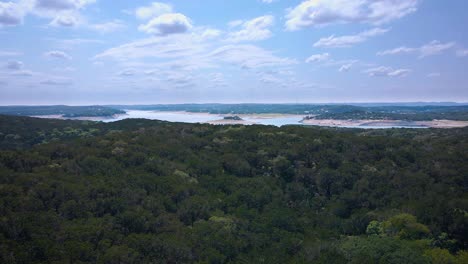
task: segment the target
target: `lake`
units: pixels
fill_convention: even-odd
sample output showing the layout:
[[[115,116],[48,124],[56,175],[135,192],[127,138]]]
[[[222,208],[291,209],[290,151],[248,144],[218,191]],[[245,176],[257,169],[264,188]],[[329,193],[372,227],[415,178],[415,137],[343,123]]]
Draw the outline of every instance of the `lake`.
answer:
[[[152,120],[159,120],[171,122],[196,123],[209,123],[214,121],[223,120],[224,115],[204,113],[180,112],[147,111],[133,110],[124,110],[128,113],[125,115],[120,115],[114,118],[104,118],[97,121],[110,122],[114,122],[126,119],[135,118],[140,118]],[[287,125],[303,125],[301,122],[304,116],[296,115],[268,115],[254,114],[252,115],[240,115],[244,121],[262,125],[270,125],[279,127]],[[391,126],[348,126],[344,125],[338,127],[350,128],[373,129],[398,128],[426,128],[419,126],[403,126],[399,125]]]

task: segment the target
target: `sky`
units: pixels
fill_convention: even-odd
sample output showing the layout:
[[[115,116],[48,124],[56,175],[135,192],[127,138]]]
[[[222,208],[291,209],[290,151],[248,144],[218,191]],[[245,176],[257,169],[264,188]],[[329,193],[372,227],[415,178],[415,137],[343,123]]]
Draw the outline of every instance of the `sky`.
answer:
[[[0,105],[66,104],[71,105],[113,104],[234,103],[329,103],[374,102],[468,102],[468,15],[468,0],[270,0],[176,0],[161,2],[137,0],[129,1],[101,0],[0,0]]]

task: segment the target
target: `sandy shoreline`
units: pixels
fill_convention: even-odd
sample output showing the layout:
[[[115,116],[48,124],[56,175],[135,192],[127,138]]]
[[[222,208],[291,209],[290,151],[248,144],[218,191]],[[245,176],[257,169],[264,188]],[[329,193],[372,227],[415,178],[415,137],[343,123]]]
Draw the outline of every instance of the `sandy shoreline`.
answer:
[[[468,126],[468,121],[441,120],[425,121],[414,121],[392,120],[346,120],[324,119],[308,119],[301,122],[305,125],[319,126],[342,127],[364,127],[362,128],[371,127],[418,127],[425,128],[423,127],[432,128],[459,128]]]
[[[253,125],[258,123],[256,123],[244,120],[232,120],[220,119],[222,120],[217,120],[208,122],[206,123],[213,125]]]

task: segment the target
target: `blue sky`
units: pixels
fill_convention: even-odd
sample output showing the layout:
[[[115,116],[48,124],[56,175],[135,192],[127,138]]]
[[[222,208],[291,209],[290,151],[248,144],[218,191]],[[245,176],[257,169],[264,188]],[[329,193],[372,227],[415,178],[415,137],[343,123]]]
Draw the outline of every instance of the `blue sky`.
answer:
[[[228,103],[245,102],[272,103],[440,101],[468,102],[468,35],[466,30],[468,1],[462,0],[297,0],[179,0],[160,2],[146,1],[76,0],[0,0],[0,104],[69,104],[73,105],[94,104],[204,103],[211,102]]]

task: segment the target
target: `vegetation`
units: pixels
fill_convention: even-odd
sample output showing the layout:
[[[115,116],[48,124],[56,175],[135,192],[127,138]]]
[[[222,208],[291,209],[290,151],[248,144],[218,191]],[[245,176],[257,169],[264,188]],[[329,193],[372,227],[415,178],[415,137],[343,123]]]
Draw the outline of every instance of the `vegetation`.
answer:
[[[468,128],[447,130],[428,129],[424,130],[393,129],[384,131],[312,128],[294,126],[278,128],[269,126],[214,126],[199,124],[183,124],[144,120],[126,120],[109,124],[77,121],[45,120],[23,117],[0,116],[0,263],[456,263],[468,263]]]
[[[459,109],[449,108],[444,111],[436,111],[432,110],[424,111],[407,111],[399,112],[384,110],[373,109],[363,110],[358,110],[341,113],[327,113],[312,117],[307,117],[310,119],[327,119],[346,120],[350,119],[357,120],[392,120],[415,121],[447,120],[468,121],[468,109]]]
[[[57,106],[0,106],[0,114],[10,115],[27,116],[55,115],[61,115],[66,118],[85,117],[105,117],[112,116],[118,114],[125,114],[125,111],[102,106],[68,106],[61,105]]]
[[[243,119],[241,117],[237,116],[226,116],[225,115],[224,120],[229,120],[242,121]]]

